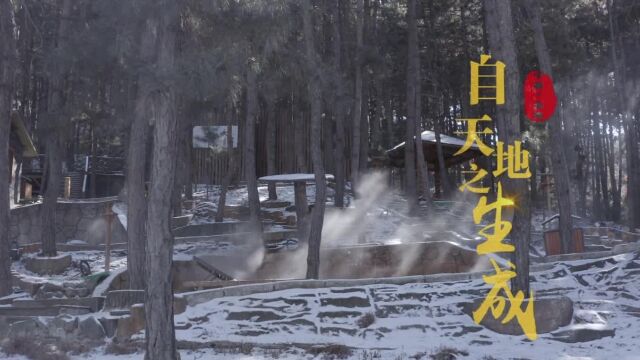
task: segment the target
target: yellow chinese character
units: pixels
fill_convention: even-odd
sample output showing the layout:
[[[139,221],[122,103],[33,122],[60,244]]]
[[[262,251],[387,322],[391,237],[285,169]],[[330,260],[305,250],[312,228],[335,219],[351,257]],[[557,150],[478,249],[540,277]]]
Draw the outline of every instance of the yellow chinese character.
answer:
[[[491,121],[491,119],[488,115],[484,115],[482,118],[470,119],[458,119],[456,120],[468,122],[467,127],[467,132],[459,132],[459,134],[467,134],[466,138],[465,143],[454,155],[455,156],[462,154],[471,148],[474,143],[476,143],[480,151],[486,156],[491,155],[494,151],[494,150],[482,142],[477,132],[477,125],[479,121]],[[494,133],[490,128],[485,128],[482,132],[482,134],[487,135]]]
[[[527,179],[531,177],[531,174],[529,166],[529,151],[523,150],[520,141],[515,141],[514,145],[508,145],[507,153],[503,152],[504,146],[504,142],[499,141],[497,145],[497,168],[493,172],[494,176],[498,177],[506,171],[507,171],[508,177],[512,179]],[[505,168],[505,156],[506,155],[507,165]]]
[[[471,166],[472,171],[467,171],[471,173],[476,173],[476,175],[468,182],[463,183],[458,189],[463,192],[466,190],[468,190],[473,193],[480,194],[485,194],[489,192],[489,187],[474,187],[470,186],[482,180],[488,173],[487,171],[483,169],[478,167],[475,163],[472,163]]]
[[[495,211],[494,222],[484,227],[479,231],[479,235],[483,236],[487,240],[477,246],[477,253],[481,255],[484,254],[500,252],[513,252],[515,249],[514,245],[501,243],[512,229],[512,224],[508,221],[502,219],[502,208],[506,206],[511,206],[515,204],[512,200],[502,197],[502,187],[500,182],[498,182],[496,201],[490,204],[487,203],[487,196],[482,196],[473,211],[474,224],[479,224],[484,216],[491,211]],[[491,230],[493,232],[487,232]]]
[[[523,312],[522,305],[524,298],[524,293],[519,290],[515,296],[508,285],[509,280],[516,276],[515,267],[510,261],[508,264],[511,270],[502,270],[498,265],[494,259],[490,259],[493,267],[496,273],[490,276],[484,274],[483,278],[486,283],[493,286],[483,302],[477,310],[473,312],[473,318],[476,324],[480,324],[489,310],[495,319],[499,319],[504,312],[507,299],[509,302],[509,311],[501,322],[505,324],[516,318],[525,335],[531,340],[537,339],[536,324],[534,314],[534,298],[532,294],[525,310]],[[502,291],[506,295],[506,299],[497,295]]]
[[[489,55],[485,55],[483,54],[479,63],[471,61],[471,76],[470,99],[470,105],[477,105],[480,100],[495,100],[496,104],[501,105],[505,103],[505,70],[506,66],[503,62],[498,61],[494,64],[487,64],[487,61],[492,57]],[[487,97],[489,96],[480,97],[480,89],[495,89],[495,97]],[[480,74],[480,68],[491,68],[495,68],[495,74]],[[483,78],[495,79],[495,84],[489,85],[485,83],[481,84],[479,80]]]

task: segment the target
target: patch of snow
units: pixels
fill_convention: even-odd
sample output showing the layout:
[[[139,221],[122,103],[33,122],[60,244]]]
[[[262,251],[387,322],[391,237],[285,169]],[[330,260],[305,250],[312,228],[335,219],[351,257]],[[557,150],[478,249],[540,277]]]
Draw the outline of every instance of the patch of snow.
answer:
[[[258,181],[267,182],[285,182],[308,181],[315,181],[315,175],[311,173],[296,173],[292,174],[283,174],[260,177]],[[326,174],[325,177],[328,180],[334,180],[334,176],[330,174]]]

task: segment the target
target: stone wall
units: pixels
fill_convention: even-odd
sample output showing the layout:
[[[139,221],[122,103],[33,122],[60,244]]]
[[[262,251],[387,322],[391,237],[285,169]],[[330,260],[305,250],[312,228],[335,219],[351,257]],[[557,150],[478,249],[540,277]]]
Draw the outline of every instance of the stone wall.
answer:
[[[114,202],[115,198],[104,198],[102,199],[80,200],[59,200],[56,217],[56,240],[60,243],[64,243],[70,240],[81,240],[92,245],[104,244],[106,237],[106,220],[104,216],[107,207]],[[34,204],[15,208],[10,210],[10,224],[9,237],[11,242],[16,241],[21,245],[40,242],[41,230],[41,218],[40,214],[41,204]],[[115,216],[112,222],[112,243],[123,243],[127,241],[126,230]]]

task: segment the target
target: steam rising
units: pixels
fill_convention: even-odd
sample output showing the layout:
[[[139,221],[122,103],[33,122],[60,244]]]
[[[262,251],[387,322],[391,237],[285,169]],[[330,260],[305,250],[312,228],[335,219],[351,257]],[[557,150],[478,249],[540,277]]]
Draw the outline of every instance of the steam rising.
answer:
[[[449,209],[425,209],[425,215],[414,218],[406,216],[407,202],[399,193],[388,186],[387,174],[378,171],[363,177],[358,188],[359,197],[347,209],[339,209],[327,206],[322,239],[321,278],[360,278],[416,275],[449,272],[477,271],[488,269],[488,257],[478,257],[475,253],[475,247],[480,239],[476,237],[471,215],[472,204],[463,201],[449,202]],[[305,278],[307,264],[307,244],[302,241],[296,250],[290,251],[266,252],[261,241],[255,239],[250,247],[234,254],[207,257],[212,263],[223,268],[236,279],[245,280],[284,279]]]

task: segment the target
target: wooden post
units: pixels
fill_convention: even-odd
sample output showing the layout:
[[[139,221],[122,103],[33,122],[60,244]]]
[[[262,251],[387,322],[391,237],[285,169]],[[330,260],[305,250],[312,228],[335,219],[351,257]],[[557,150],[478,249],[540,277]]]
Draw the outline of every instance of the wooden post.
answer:
[[[109,272],[110,268],[110,254],[112,237],[111,228],[113,217],[114,215],[111,208],[112,204],[108,203],[105,214],[106,222],[107,229],[106,229],[105,252],[105,272]]]

